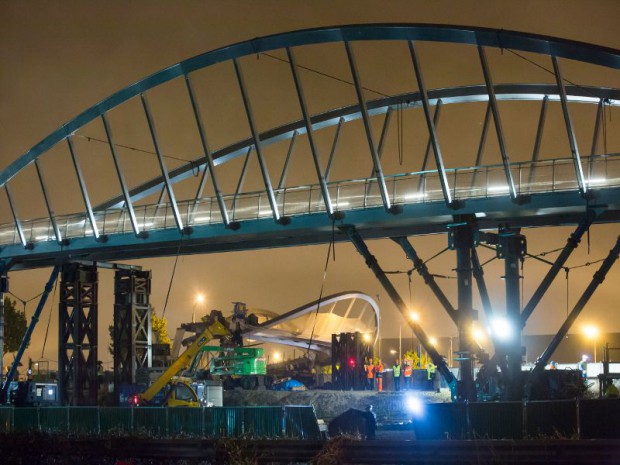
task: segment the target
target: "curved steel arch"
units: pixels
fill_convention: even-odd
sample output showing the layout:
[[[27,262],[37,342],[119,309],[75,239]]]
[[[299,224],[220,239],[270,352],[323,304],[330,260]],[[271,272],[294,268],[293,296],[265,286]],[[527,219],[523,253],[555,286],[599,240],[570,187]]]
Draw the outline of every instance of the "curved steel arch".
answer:
[[[545,97],[550,101],[561,101],[557,86],[550,84],[504,84],[495,86],[497,101],[542,101]],[[430,106],[436,106],[440,100],[443,105],[482,102],[488,101],[487,88],[483,85],[468,86],[429,90],[428,94]],[[568,102],[591,104],[598,104],[601,99],[608,101],[611,106],[620,106],[620,89],[585,86],[566,86]],[[342,117],[345,123],[360,119],[362,115],[358,103],[329,111],[311,117],[312,127],[315,131],[339,125]],[[420,108],[420,92],[412,92],[369,101],[367,105],[369,114],[373,116],[384,114],[390,109],[395,109],[405,101],[408,108]],[[264,132],[259,135],[262,144],[266,146],[285,140],[290,140],[295,134],[300,135],[306,134],[304,120],[298,120]],[[216,166],[238,157],[245,156],[249,148],[254,147],[254,140],[250,137],[213,152],[212,157]],[[157,192],[164,186],[164,176],[152,179],[130,190],[129,194],[132,200],[139,200]],[[173,184],[189,178],[197,167],[201,168],[206,164],[202,156],[170,171],[169,178]],[[124,203],[124,197],[120,195],[94,207],[98,210],[105,210],[113,208],[121,208]]]
[[[466,44],[499,48],[507,48],[571,59],[620,70],[620,51],[609,48],[575,41],[500,29],[477,28],[460,26],[413,24],[366,24],[312,29],[273,35],[242,42],[205,53],[178,63],[153,74],[113,94],[85,111],[56,130],[21,156],[0,173],[0,188],[20,171],[38,158],[43,153],[72,134],[85,125],[126,101],[175,78],[187,75],[192,72],[221,62],[282,48],[324,43],[372,40],[395,40],[444,42]]]
[[[310,313],[316,311],[321,308],[336,304],[345,300],[362,300],[366,302],[374,312],[374,322],[375,326],[372,344],[375,344],[379,336],[380,324],[380,310],[377,302],[370,296],[359,291],[347,291],[330,295],[318,300],[313,301],[271,319],[244,333],[243,336],[267,342],[274,342],[286,344],[299,347],[308,347],[311,341],[288,334],[284,332],[279,333],[274,331],[273,327]],[[312,350],[331,349],[331,341],[326,341],[314,340]]]

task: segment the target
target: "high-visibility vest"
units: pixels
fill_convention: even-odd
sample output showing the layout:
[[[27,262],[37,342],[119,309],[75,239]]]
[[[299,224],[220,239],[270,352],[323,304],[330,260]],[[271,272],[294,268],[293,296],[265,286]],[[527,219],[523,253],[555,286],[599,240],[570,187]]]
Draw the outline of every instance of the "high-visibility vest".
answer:
[[[367,378],[369,379],[373,379],[374,377],[374,366],[372,365],[365,365],[365,369]]]
[[[412,375],[412,369],[411,365],[405,365],[404,370],[404,376],[407,377],[411,377]]]
[[[384,370],[384,365],[381,363],[380,363],[375,366],[375,372],[377,377],[382,377],[382,374]]]
[[[401,366],[400,364],[397,364],[393,365],[393,373],[394,377],[400,377],[401,371]]]

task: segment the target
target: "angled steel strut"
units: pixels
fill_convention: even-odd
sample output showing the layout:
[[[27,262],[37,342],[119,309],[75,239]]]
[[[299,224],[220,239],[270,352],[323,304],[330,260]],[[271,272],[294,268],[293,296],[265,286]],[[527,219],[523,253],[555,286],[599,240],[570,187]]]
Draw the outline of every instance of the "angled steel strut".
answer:
[[[429,271],[423,260],[419,256],[411,244],[406,237],[400,236],[402,237],[392,237],[391,239],[401,246],[406,255],[412,262],[416,271],[420,275],[444,308],[453,321],[458,325],[458,317],[457,312],[452,305],[435,280],[433,275]]]
[[[408,308],[378,263],[377,259],[372,255],[354,225],[343,225],[338,228],[347,235],[358,251],[365,259],[367,265],[373,272],[411,328],[420,342],[427,352],[453,393],[454,393],[457,385],[456,379],[449,369],[443,358],[432,345],[428,337],[419,324],[411,320],[407,315]]]
[[[592,280],[571,312],[558,332],[543,353],[537,360],[534,367],[529,376],[526,383],[526,395],[529,395],[532,386],[549,361],[551,357],[570,329],[597,288],[603,281],[620,254],[620,234],[615,245],[593,276]]]
[[[578,226],[568,239],[566,244],[554,263],[547,273],[537,289],[523,310],[521,316],[521,328],[524,328],[530,315],[531,315],[559,272],[562,268],[572,253],[578,246],[583,235],[589,228],[595,219],[598,213],[595,209],[588,209],[586,215],[581,221]]]

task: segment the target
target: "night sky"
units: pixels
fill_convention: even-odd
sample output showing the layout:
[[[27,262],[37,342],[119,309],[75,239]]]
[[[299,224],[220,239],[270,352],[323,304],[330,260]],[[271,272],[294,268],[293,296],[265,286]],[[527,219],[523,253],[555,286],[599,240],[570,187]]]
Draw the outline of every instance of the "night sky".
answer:
[[[0,168],[4,168],[47,134],[95,103],[136,80],[189,57],[233,43],[275,33],[320,26],[364,23],[399,22],[470,25],[530,32],[620,48],[617,20],[620,16],[620,3],[613,1],[349,1],[212,1],[205,1],[0,2]],[[206,294],[206,307],[230,311],[233,301],[245,301],[249,307],[262,308],[281,313],[318,298],[328,245],[180,257],[166,313],[171,334],[179,324],[190,320],[196,292]],[[336,245],[336,261],[330,264],[325,285],[325,294],[357,289],[379,298],[383,309],[382,336],[397,338],[400,326],[405,324],[362,259],[348,243]],[[620,331],[617,305],[620,270],[616,265],[581,316],[572,332],[586,323],[595,323],[608,333]],[[526,327],[528,334],[555,333],[566,313],[567,284],[562,272]],[[426,333],[435,336],[455,336],[457,330],[416,275],[412,287],[412,306],[422,312]],[[620,230],[619,225],[598,225],[591,230],[590,255],[585,241],[568,263],[570,267],[604,258]],[[107,328],[112,316],[113,272],[100,270],[99,359],[109,362]],[[161,315],[175,259],[168,257],[135,262],[153,271],[152,303]],[[572,227],[560,227],[526,231],[529,252],[536,253],[564,246]],[[11,290],[24,301],[40,292],[49,274],[49,269],[11,273]],[[368,243],[384,269],[404,270],[410,267],[399,248],[386,239]],[[591,265],[570,273],[568,304],[571,309],[597,268]],[[502,263],[494,262],[484,269],[496,305],[503,306]],[[425,259],[446,246],[446,236],[414,238],[413,242]],[[48,303],[26,356],[40,360],[47,319],[52,306]],[[529,298],[546,266],[526,261],[524,299]],[[57,357],[57,297],[55,298],[49,339],[43,355],[55,365]],[[429,263],[432,272],[453,276],[454,255],[450,252]],[[400,275],[392,279],[406,302],[410,298],[406,276]],[[455,279],[439,282],[453,302],[456,298]],[[598,84],[597,75],[582,75],[567,65],[567,79],[593,78],[591,83]],[[620,72],[614,73],[604,84],[620,88]],[[3,198],[0,214],[4,223],[10,216]],[[616,148],[620,147],[616,122],[615,133],[609,135]],[[29,318],[35,307],[35,300],[26,307]],[[582,145],[585,153],[589,148],[589,142]],[[527,148],[534,141],[528,135]]]

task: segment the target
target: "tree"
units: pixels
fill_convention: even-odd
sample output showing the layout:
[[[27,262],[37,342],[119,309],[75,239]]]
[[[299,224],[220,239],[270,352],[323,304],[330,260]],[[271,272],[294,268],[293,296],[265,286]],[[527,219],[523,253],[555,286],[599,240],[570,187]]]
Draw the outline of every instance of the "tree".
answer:
[[[5,354],[8,353],[16,352],[19,348],[27,329],[27,324],[25,311],[21,311],[16,308],[16,301],[12,301],[9,297],[5,297],[4,302],[4,340],[3,349]]]
[[[156,315],[154,308],[152,308],[151,314],[152,334],[154,339],[153,343],[166,344],[171,344],[171,340],[168,334],[167,327],[167,322],[166,318],[162,316],[161,318]]]

